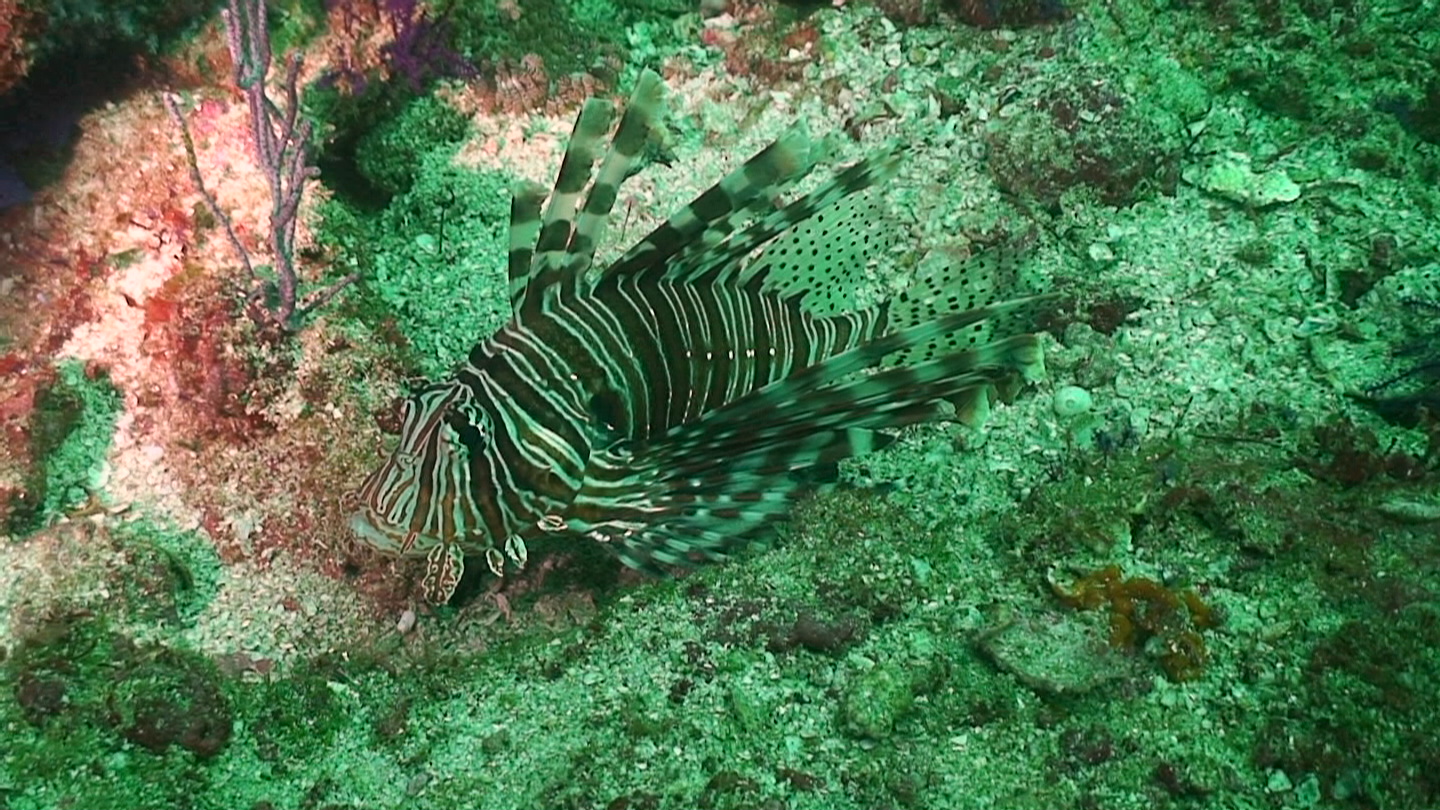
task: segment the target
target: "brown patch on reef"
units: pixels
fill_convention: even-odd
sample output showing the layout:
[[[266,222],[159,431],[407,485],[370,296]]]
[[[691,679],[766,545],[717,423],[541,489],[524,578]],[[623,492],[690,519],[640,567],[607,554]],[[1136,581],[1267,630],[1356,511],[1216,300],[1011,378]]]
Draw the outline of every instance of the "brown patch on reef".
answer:
[[[392,607],[406,604],[405,580],[376,555],[355,545],[347,521],[352,506],[345,497],[374,465],[384,440],[374,418],[347,392],[350,379],[390,377],[383,370],[357,367],[368,359],[342,342],[336,344],[319,324],[300,336],[299,365],[274,359],[292,352],[293,347],[260,345],[251,352],[265,359],[238,370],[234,380],[251,399],[248,403],[224,399],[203,407],[236,407],[236,414],[199,412],[196,426],[209,432],[196,437],[184,462],[173,469],[223,560],[230,564],[246,561],[265,569],[280,560],[316,569],[327,576],[352,582],[363,594]],[[268,369],[248,379],[245,375],[268,364]],[[223,385],[212,372],[210,385]]]
[[[1030,198],[1046,206],[1055,206],[1068,191],[1086,188],[1105,204],[1126,207],[1147,194],[1168,193],[1173,187],[1178,140],[1146,116],[1131,96],[1106,74],[1071,76],[1048,87],[1037,85],[1025,101],[1017,102],[1005,125],[985,136],[990,150],[988,165],[996,182],[1004,191]]]
[[[4,94],[21,81],[28,72],[31,62],[30,49],[26,41],[43,30],[43,16],[34,13],[17,0],[0,0],[0,94]]]
[[[803,79],[806,66],[821,58],[821,35],[815,23],[807,19],[785,22],[775,18],[773,6],[767,3],[748,0],[735,0],[728,5],[728,16],[709,21],[701,36],[703,44],[720,50],[724,55],[726,69],[732,76],[749,76],[766,86],[794,83]]]
[[[1105,610],[1110,621],[1109,642],[1114,649],[1137,652],[1148,647],[1147,642],[1153,639],[1159,642],[1156,653],[1160,664],[1169,679],[1175,682],[1194,680],[1203,674],[1209,654],[1201,632],[1215,627],[1219,621],[1212,608],[1203,602],[1194,590],[1173,590],[1149,578],[1125,576],[1120,566],[1111,565],[1085,575],[1067,587],[1051,582],[1052,592],[1068,607],[1083,610]]]
[[[530,52],[518,59],[503,59],[485,75],[472,80],[457,88],[439,91],[440,95],[457,109],[466,114],[521,116],[532,114],[569,118],[590,98],[604,95],[608,86],[604,80],[588,72],[554,77],[539,55]],[[613,60],[605,67],[617,75],[623,66]]]
[[[399,374],[374,352],[337,338],[319,321],[295,339],[268,333],[244,317],[244,297],[252,282],[193,184],[178,133],[155,94],[139,93],[84,117],[66,175],[27,206],[0,214],[0,317],[7,341],[0,361],[0,517],[25,491],[31,414],[58,358],[72,357],[108,374],[124,402],[110,455],[106,494],[207,534],[226,563],[310,567],[330,577],[354,581],[377,613],[405,603],[405,580],[368,551],[354,549],[340,497],[363,479],[382,440],[367,403],[357,402],[353,381],[360,378],[377,391],[391,385]],[[232,90],[225,90],[184,109],[206,185],[233,220],[237,237],[258,264],[265,264],[270,202],[267,182],[256,165],[247,112]],[[207,36],[196,47],[209,54],[214,45]],[[302,219],[300,244],[308,240]]]
[[[266,392],[258,383],[263,377],[287,375],[292,369],[283,354],[266,352],[266,359],[240,357],[233,347],[259,339],[262,348],[276,348],[275,341],[237,321],[234,304],[197,268],[191,268],[172,278],[144,303],[141,349],[153,362],[157,378],[141,395],[146,406],[163,406],[183,416],[178,426],[186,443],[194,445],[216,441],[245,442],[274,431],[275,426],[263,413]]]
[[[28,484],[36,461],[32,456],[33,414],[42,391],[55,381],[56,375],[54,367],[49,365],[34,365],[29,358],[16,351],[0,357],[0,435],[4,438],[0,443],[0,527],[9,526],[14,515],[25,508],[36,496],[30,492]]]

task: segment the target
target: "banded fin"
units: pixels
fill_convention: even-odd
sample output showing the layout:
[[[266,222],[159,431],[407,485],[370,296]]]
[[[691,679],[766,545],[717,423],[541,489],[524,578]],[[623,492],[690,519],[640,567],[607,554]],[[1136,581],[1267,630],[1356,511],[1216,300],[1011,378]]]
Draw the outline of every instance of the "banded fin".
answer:
[[[521,309],[532,278],[536,242],[540,233],[542,224],[542,209],[547,191],[541,184],[531,182],[521,182],[513,189],[510,222],[508,236],[508,273],[509,289],[512,311],[517,312]]]
[[[569,242],[571,256],[583,258],[583,262],[576,262],[576,272],[583,272],[589,268],[606,223],[617,199],[620,186],[629,175],[646,144],[662,107],[664,87],[661,79],[654,71],[646,70],[641,73],[607,153],[591,186]]]
[[[678,470],[684,469],[688,457],[715,457],[728,460],[746,444],[760,446],[769,441],[797,442],[811,431],[837,431],[844,427],[879,429],[904,427],[937,416],[940,402],[1015,376],[1030,382],[1044,377],[1043,356],[1038,338],[1032,334],[1019,334],[966,351],[951,353],[915,365],[886,368],[864,376],[859,373],[882,365],[890,354],[932,341],[936,335],[968,329],[992,319],[1020,320],[1054,298],[1046,295],[1012,301],[979,310],[950,315],[924,325],[883,336],[817,363],[692,423],[679,426],[637,456],[662,458]],[[729,450],[721,450],[716,444],[728,444]]]
[[[827,295],[832,295],[841,282],[833,275],[838,268],[828,267],[825,276],[811,276],[807,271],[809,263],[786,261],[790,254],[779,254],[779,249],[803,246],[788,241],[789,231],[809,221],[819,231],[824,224],[824,211],[838,204],[843,206],[832,214],[842,226],[847,222],[855,226],[854,217],[864,213],[877,213],[879,209],[866,206],[864,198],[857,199],[852,196],[870,187],[886,182],[894,177],[906,152],[902,147],[894,147],[872,155],[842,170],[816,189],[755,223],[731,240],[724,254],[716,257],[714,263],[742,267],[735,281],[743,285],[758,281],[764,290],[773,291],[785,297],[800,297],[801,304],[826,309],[817,302]],[[742,265],[739,260],[763,244],[766,248],[755,260]],[[812,290],[817,293],[812,299],[805,296]],[[818,245],[808,244],[811,250],[819,249]],[[888,245],[877,245],[877,249],[888,249]]]
[[[738,233],[731,235],[728,229],[717,228],[715,232],[705,234],[705,239],[683,253],[681,260],[673,262],[667,269],[667,278],[688,283],[708,282],[717,285],[741,285],[764,280],[767,273],[778,264],[779,251],[770,255],[770,241],[784,238],[787,231],[820,215],[827,208],[854,194],[894,176],[904,152],[898,147],[863,159],[846,168],[811,192],[753,221]],[[764,245],[766,249],[760,256],[748,261],[750,254]]]
[[[602,145],[616,114],[611,102],[591,97],[578,114],[548,204],[545,190],[536,184],[523,184],[515,190],[511,211],[508,269],[512,310],[519,314],[528,302],[537,302],[543,289],[560,282],[579,284],[590,266],[622,183],[631,172],[648,139],[662,105],[664,84],[657,74],[647,69],[641,74],[616,131],[602,157]]]
[[[578,115],[549,200],[543,211],[528,272],[522,284],[516,277],[518,259],[523,255],[515,246],[533,227],[529,218],[522,217],[523,233],[516,233],[517,204],[522,207],[521,215],[531,215],[532,199],[518,197],[512,203],[510,271],[513,310],[518,313],[527,305],[536,305],[544,289],[563,280],[577,281],[568,248],[573,234],[582,194],[589,185],[603,140],[614,117],[614,107],[608,100],[592,98],[587,101]],[[533,192],[521,189],[527,195]]]
[[[889,301],[884,327],[887,332],[902,330],[932,322],[947,315],[990,306],[1013,294],[1017,281],[1020,253],[1008,248],[994,248],[959,261],[950,261],[943,257],[923,263],[907,289]],[[902,366],[930,360],[943,354],[979,345],[1028,330],[1033,323],[1027,315],[1018,319],[1005,317],[993,318],[959,331],[938,335],[924,343],[896,353],[886,360],[886,366]]]
[[[800,122],[679,210],[637,243],[605,270],[605,277],[625,276],[656,268],[667,268],[667,278],[676,281],[692,280],[699,259],[708,256],[711,250],[728,236],[740,222],[792,184],[809,174],[813,166],[813,145],[807,129]]]
[[[1027,333],[909,366],[878,369],[888,356],[920,347],[944,334],[966,330],[990,321],[1019,321],[1052,296],[1037,296],[941,317],[935,321],[885,335],[831,357],[689,423],[679,425],[655,440],[631,447],[623,443],[595,454],[573,506],[581,518],[570,523],[583,526],[594,536],[616,544],[625,563],[641,569],[723,557],[750,541],[764,525],[785,515],[797,497],[827,486],[806,479],[804,471],[884,447],[894,439],[882,431],[935,419],[945,408],[944,402],[989,389],[1009,378],[1035,379],[1044,373],[1039,338]]]
[[[763,279],[761,290],[784,299],[797,299],[801,310],[814,317],[829,318],[861,309],[856,293],[873,284],[866,277],[874,262],[899,242],[899,233],[876,195],[859,193],[863,188],[886,179],[885,174],[862,174],[851,187],[837,186],[837,191],[848,195],[789,227],[765,246],[763,252],[744,272],[745,277]],[[786,217],[803,214],[816,206],[803,200],[803,204],[781,213]],[[827,194],[827,188],[816,193]]]

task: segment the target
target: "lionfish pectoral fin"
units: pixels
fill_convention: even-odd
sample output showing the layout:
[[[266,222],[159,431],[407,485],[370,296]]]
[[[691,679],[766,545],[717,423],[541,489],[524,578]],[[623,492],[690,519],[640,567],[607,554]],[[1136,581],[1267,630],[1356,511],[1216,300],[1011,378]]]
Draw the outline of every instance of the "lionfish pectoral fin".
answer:
[[[980,386],[960,393],[949,399],[955,410],[955,420],[970,428],[980,428],[988,421],[991,411],[989,388],[985,386]]]
[[[1027,333],[944,354],[908,366],[883,368],[885,358],[898,352],[915,352],[932,341],[977,326],[1015,322],[1045,299],[1037,298],[1005,302],[978,310],[946,315],[926,324],[889,334],[835,355],[634,447],[621,459],[598,451],[573,507],[589,518],[583,528],[604,538],[627,565],[645,570],[722,558],[755,541],[764,526],[787,515],[796,498],[829,485],[805,473],[883,448],[895,439],[885,431],[936,419],[944,414],[947,401],[969,402],[973,418],[998,384],[1011,377],[1030,379],[1043,370],[1039,338]]]
[[[636,502],[644,502],[643,510],[650,518],[644,522],[627,519],[603,520],[587,526],[586,535],[601,542],[629,567],[656,575],[668,574],[667,568],[684,567],[726,559],[741,549],[761,543],[766,535],[763,529],[788,515],[793,504],[789,492],[770,492],[764,499],[734,498],[724,495],[702,496],[636,488],[632,494]]]
[[[691,521],[673,521],[667,524],[649,528],[628,537],[616,547],[620,560],[629,567],[649,573],[662,575],[669,573],[666,568],[685,568],[708,562],[719,562],[730,558],[742,549],[761,550],[765,544],[763,527],[784,517],[789,511],[788,507],[762,519],[738,520],[733,518],[715,519],[702,518]]]
[[[926,347],[940,337],[998,320],[1006,320],[1049,299],[1043,296],[1017,300],[940,318],[930,323],[888,334],[837,354],[705,415],[702,419],[674,428],[664,438],[666,462],[671,464],[720,452],[731,452],[740,444],[757,448],[774,446],[776,458],[783,458],[785,448],[806,448],[815,435],[855,429],[882,430],[907,426],[943,416],[942,402],[975,400],[1012,374],[1029,380],[1044,372],[1040,344],[1035,334],[1023,333],[966,350],[938,353]],[[909,365],[884,369],[885,360],[900,352],[931,358]],[[859,441],[866,433],[846,434],[846,441]]]
[[[571,520],[571,526],[601,541],[629,567],[658,575],[668,568],[722,560],[742,549],[763,545],[769,526],[788,517],[798,497],[833,486],[838,460],[884,447],[894,439],[873,430],[849,429],[813,433],[804,431],[763,442],[749,442],[744,435],[733,435],[726,441],[707,446],[691,442],[672,443],[663,437],[638,449],[635,455],[596,463],[594,479],[583,488],[573,507],[592,520]]]

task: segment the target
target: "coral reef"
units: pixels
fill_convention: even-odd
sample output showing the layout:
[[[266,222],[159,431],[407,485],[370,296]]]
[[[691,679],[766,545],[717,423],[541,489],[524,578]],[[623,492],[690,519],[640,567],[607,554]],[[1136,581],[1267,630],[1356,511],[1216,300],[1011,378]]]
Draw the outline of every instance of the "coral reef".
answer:
[[[17,0],[5,0],[0,6],[0,97],[17,84],[28,72],[31,61],[29,40],[38,26],[33,11]]]
[[[1161,7],[1123,0],[1058,14],[1054,4],[835,3],[793,8],[763,2],[271,3],[274,94],[296,52],[298,113],[313,124],[316,166],[297,207],[293,259],[302,288],[358,272],[357,285],[290,334],[257,326],[243,311],[254,286],[189,173],[189,158],[161,94],[177,92],[205,186],[263,267],[273,199],[215,4],[0,4],[0,122],[0,371],[0,803],[18,808],[699,807],[1437,807],[1437,446],[1426,372],[1370,389],[1425,363],[1433,343],[1435,181],[1432,8],[1371,8],[1346,0],[1207,0]],[[997,412],[985,430],[931,424],[840,470],[847,487],[804,505],[767,549],[672,581],[626,573],[593,544],[550,543],[521,578],[466,580],[453,607],[428,608],[417,597],[420,569],[353,546],[345,494],[393,443],[397,401],[419,377],[442,374],[502,312],[510,182],[553,178],[580,97],[623,92],[644,67],[661,70],[672,90],[658,150],[617,200],[616,242],[631,243],[735,162],[803,118],[835,166],[892,139],[909,153],[885,205],[899,221],[895,254],[866,277],[892,293],[931,265],[1002,247],[1015,251],[1014,278],[1062,294],[1049,318],[1048,387]],[[1075,388],[1089,394],[1084,409],[1055,409]]]

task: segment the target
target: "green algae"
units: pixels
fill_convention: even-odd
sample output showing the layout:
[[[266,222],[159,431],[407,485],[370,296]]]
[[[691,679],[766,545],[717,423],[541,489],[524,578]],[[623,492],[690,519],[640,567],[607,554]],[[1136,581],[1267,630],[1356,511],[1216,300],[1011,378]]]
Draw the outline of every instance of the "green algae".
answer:
[[[84,363],[74,360],[65,360],[57,364],[55,381],[40,392],[36,400],[29,440],[31,466],[26,499],[10,518],[10,532],[19,535],[32,531],[85,501],[95,489],[110,447],[116,421],[123,407],[120,395],[103,372],[87,373]]]

